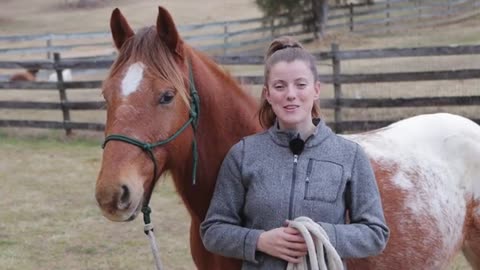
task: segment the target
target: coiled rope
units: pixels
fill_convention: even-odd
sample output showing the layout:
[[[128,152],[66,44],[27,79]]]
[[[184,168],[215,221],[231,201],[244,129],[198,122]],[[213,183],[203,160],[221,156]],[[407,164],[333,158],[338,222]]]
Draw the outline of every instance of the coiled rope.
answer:
[[[310,268],[308,267],[307,256],[303,257],[301,262],[297,264],[289,263],[286,270],[309,270],[307,269],[316,270],[343,270],[344,268],[342,260],[330,242],[327,234],[323,228],[308,217],[299,217],[294,220],[289,222],[289,226],[298,230],[303,237],[307,245]]]

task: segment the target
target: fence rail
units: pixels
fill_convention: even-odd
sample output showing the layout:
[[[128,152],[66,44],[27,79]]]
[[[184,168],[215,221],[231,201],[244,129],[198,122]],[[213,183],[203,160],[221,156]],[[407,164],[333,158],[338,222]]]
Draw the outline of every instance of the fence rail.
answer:
[[[360,131],[380,127],[397,120],[385,121],[342,121],[343,110],[350,108],[373,108],[416,107],[449,106],[480,106],[480,90],[478,95],[465,96],[404,98],[347,98],[342,96],[342,85],[353,84],[395,82],[407,82],[445,80],[463,80],[480,79],[480,68],[409,72],[343,74],[340,67],[343,61],[363,59],[384,58],[418,57],[464,55],[480,55],[480,45],[409,48],[393,48],[370,50],[340,50],[337,45],[332,45],[332,51],[314,54],[319,60],[332,62],[332,74],[319,74],[321,81],[334,86],[334,97],[329,99],[322,99],[321,107],[334,110],[334,121],[329,123],[337,132]],[[60,75],[60,81],[56,83],[50,82],[0,82],[0,92],[12,89],[33,91],[38,90],[51,90],[59,92],[59,102],[19,101],[12,100],[0,101],[0,109],[62,110],[63,121],[17,120],[0,120],[0,126],[5,126],[65,129],[68,134],[73,129],[103,130],[103,123],[95,123],[75,122],[70,117],[70,111],[97,110],[104,110],[105,104],[101,101],[90,101],[72,102],[66,96],[71,90],[94,89],[101,88],[101,81],[85,81],[63,82]],[[61,59],[57,54],[55,62],[41,61],[30,61],[0,62],[0,68],[30,68],[55,69],[59,75],[64,68],[83,69],[108,68],[112,63],[113,59],[82,59],[78,60],[70,59]],[[264,59],[260,56],[220,56],[215,58],[221,65],[262,65]],[[245,84],[262,85],[263,81],[263,76],[237,76],[238,80]],[[480,119],[472,119],[479,124]]]
[[[381,0],[372,5],[352,5],[330,8],[325,29],[329,31],[340,31],[344,30],[366,34],[379,34],[397,31],[403,31],[408,29],[452,22],[462,19],[480,15],[480,0],[424,0],[420,1],[402,0]],[[304,16],[289,22],[286,15],[279,16],[269,25],[264,18],[252,18],[233,21],[224,21],[200,24],[179,25],[178,28],[185,41],[200,50],[207,51],[213,55],[244,54],[251,52],[257,52],[264,48],[266,42],[270,41],[275,36],[285,34],[294,35],[301,41],[305,42],[315,38],[317,33],[308,32],[302,24],[306,21],[311,21],[316,16],[310,11],[306,11]],[[25,54],[45,54],[49,60],[52,52],[63,52],[75,49],[105,48],[112,57],[115,52],[112,45],[110,32],[85,33],[46,34],[7,36],[0,36],[0,55]],[[317,26],[310,29],[319,29]]]

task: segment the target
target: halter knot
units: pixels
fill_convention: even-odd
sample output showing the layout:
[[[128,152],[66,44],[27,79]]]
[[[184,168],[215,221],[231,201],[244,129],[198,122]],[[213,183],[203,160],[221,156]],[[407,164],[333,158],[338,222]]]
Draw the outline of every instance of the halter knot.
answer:
[[[151,212],[152,212],[150,207],[147,205],[145,206],[143,206],[141,211],[143,214],[144,224],[149,224],[151,223],[150,216]]]
[[[194,119],[195,121],[197,117],[197,113],[195,111],[191,110],[190,111],[190,117]]]
[[[148,151],[152,150],[153,146],[153,145],[148,143],[144,143],[141,148],[146,151]]]

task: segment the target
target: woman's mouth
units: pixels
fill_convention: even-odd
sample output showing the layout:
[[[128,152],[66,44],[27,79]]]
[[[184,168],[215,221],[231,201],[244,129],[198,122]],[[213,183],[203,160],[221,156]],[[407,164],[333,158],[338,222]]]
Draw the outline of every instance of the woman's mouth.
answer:
[[[300,106],[298,105],[287,105],[283,107],[287,112],[291,112],[295,110]]]

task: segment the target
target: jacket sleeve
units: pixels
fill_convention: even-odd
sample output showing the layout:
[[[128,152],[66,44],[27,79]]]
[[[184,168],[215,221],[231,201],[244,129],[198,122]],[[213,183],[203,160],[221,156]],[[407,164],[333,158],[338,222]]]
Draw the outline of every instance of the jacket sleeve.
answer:
[[[232,147],[222,163],[217,179],[215,190],[205,219],[200,226],[200,231],[203,243],[206,249],[214,253],[229,257],[232,257],[257,263],[255,257],[257,240],[262,230],[256,230],[242,227],[242,212],[246,190],[242,182],[241,175],[241,168],[244,142],[243,140]]]
[[[318,222],[325,229],[330,240],[341,258],[362,258],[376,255],[383,251],[388,240],[389,234],[389,230],[386,224],[385,220],[380,196],[373,170],[367,156],[361,147],[357,144],[357,148],[350,181],[345,195],[346,199],[350,222],[349,224],[334,224]]]

